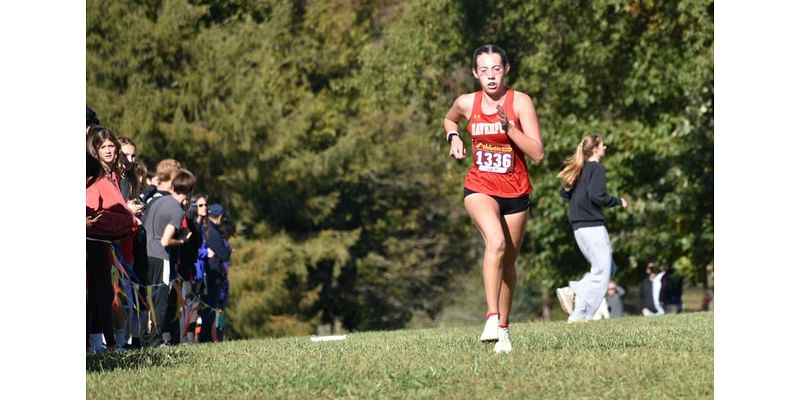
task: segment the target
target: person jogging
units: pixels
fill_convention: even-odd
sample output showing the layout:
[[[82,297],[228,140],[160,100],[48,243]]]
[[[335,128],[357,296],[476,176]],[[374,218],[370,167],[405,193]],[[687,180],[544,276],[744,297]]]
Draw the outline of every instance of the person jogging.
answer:
[[[461,120],[467,120],[467,129],[471,138],[472,160],[464,181],[464,206],[483,238],[484,248],[482,268],[487,311],[484,329],[480,337],[481,342],[496,342],[494,352],[510,352],[512,348],[508,329],[512,300],[516,284],[515,262],[521,246],[530,202],[528,196],[532,190],[525,155],[538,163],[544,158],[544,149],[535,109],[531,98],[524,93],[505,86],[505,81],[510,69],[506,52],[497,45],[487,44],[476,48],[472,58],[472,75],[480,82],[481,90],[459,96],[447,113],[443,121],[451,157],[460,160],[466,157],[465,145],[458,130]]]
[[[584,136],[573,155],[565,160],[563,169],[557,174],[561,181],[560,195],[569,202],[569,221],[572,225],[576,241],[581,252],[591,265],[590,272],[586,273],[580,281],[570,281],[569,286],[557,289],[556,294],[563,309],[569,315],[568,323],[585,322],[591,319],[597,311],[606,293],[610,279],[612,264],[612,249],[605,223],[602,208],[620,205],[627,209],[626,199],[608,195],[604,167],[601,163],[607,147],[599,134]]]

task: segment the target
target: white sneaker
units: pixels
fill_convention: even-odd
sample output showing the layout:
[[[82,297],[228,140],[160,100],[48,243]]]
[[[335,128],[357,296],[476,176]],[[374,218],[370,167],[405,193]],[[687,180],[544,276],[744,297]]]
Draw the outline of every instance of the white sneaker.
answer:
[[[573,311],[569,316],[567,320],[568,324],[589,322],[589,316],[585,313],[586,303],[576,294],[574,297],[574,306]]]
[[[590,322],[588,321],[590,320],[578,318],[571,315],[567,320],[567,324],[584,323]]]
[[[499,328],[499,338],[494,348],[495,353],[506,353],[511,352],[512,348],[510,339],[509,328]]]
[[[499,320],[498,315],[496,314],[491,316],[486,320],[484,329],[480,337],[480,341],[485,342],[496,341],[498,340]]]
[[[607,301],[605,297],[603,297],[601,301],[601,303],[597,311],[593,317],[592,319],[594,320],[609,319],[609,309]]]
[[[569,315],[572,314],[574,307],[573,296],[574,298],[574,293],[571,292],[569,287],[564,287],[556,289],[557,297],[563,310]]]

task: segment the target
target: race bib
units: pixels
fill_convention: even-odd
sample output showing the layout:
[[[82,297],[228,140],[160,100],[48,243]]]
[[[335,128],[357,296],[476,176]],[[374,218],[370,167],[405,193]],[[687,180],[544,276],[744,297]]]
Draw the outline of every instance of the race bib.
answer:
[[[511,145],[497,145],[482,143],[478,143],[475,147],[475,162],[479,171],[503,174],[508,173],[513,171],[514,163],[514,153]]]

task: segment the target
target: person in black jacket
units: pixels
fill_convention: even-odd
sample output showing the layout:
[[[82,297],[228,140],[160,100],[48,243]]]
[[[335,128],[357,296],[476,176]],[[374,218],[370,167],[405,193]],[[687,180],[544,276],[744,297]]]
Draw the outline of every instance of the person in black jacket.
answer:
[[[563,309],[569,314],[568,323],[589,321],[597,311],[606,292],[610,279],[612,264],[612,248],[606,228],[602,208],[620,205],[624,208],[628,206],[625,199],[607,195],[605,170],[601,162],[607,148],[600,135],[594,134],[583,137],[573,156],[564,161],[565,167],[557,174],[561,180],[560,194],[569,204],[569,221],[572,226],[577,243],[582,253],[591,264],[591,270],[579,281],[570,281],[569,286],[555,290]]]
[[[206,239],[208,250],[208,257],[205,269],[205,275],[206,289],[201,297],[201,308],[199,315],[202,320],[202,324],[199,341],[204,342],[212,341],[212,331],[215,326],[216,312],[219,307],[220,295],[225,276],[224,264],[230,260],[231,252],[225,243],[219,228],[223,218],[227,216],[227,212],[222,205],[215,203],[208,207]]]

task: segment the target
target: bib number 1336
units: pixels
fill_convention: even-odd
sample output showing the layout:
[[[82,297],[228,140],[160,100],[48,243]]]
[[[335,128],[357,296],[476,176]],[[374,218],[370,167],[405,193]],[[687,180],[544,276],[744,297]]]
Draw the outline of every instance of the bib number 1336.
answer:
[[[496,173],[506,173],[513,170],[513,153],[497,153],[481,150],[480,150],[475,153],[475,162],[480,171]]]

